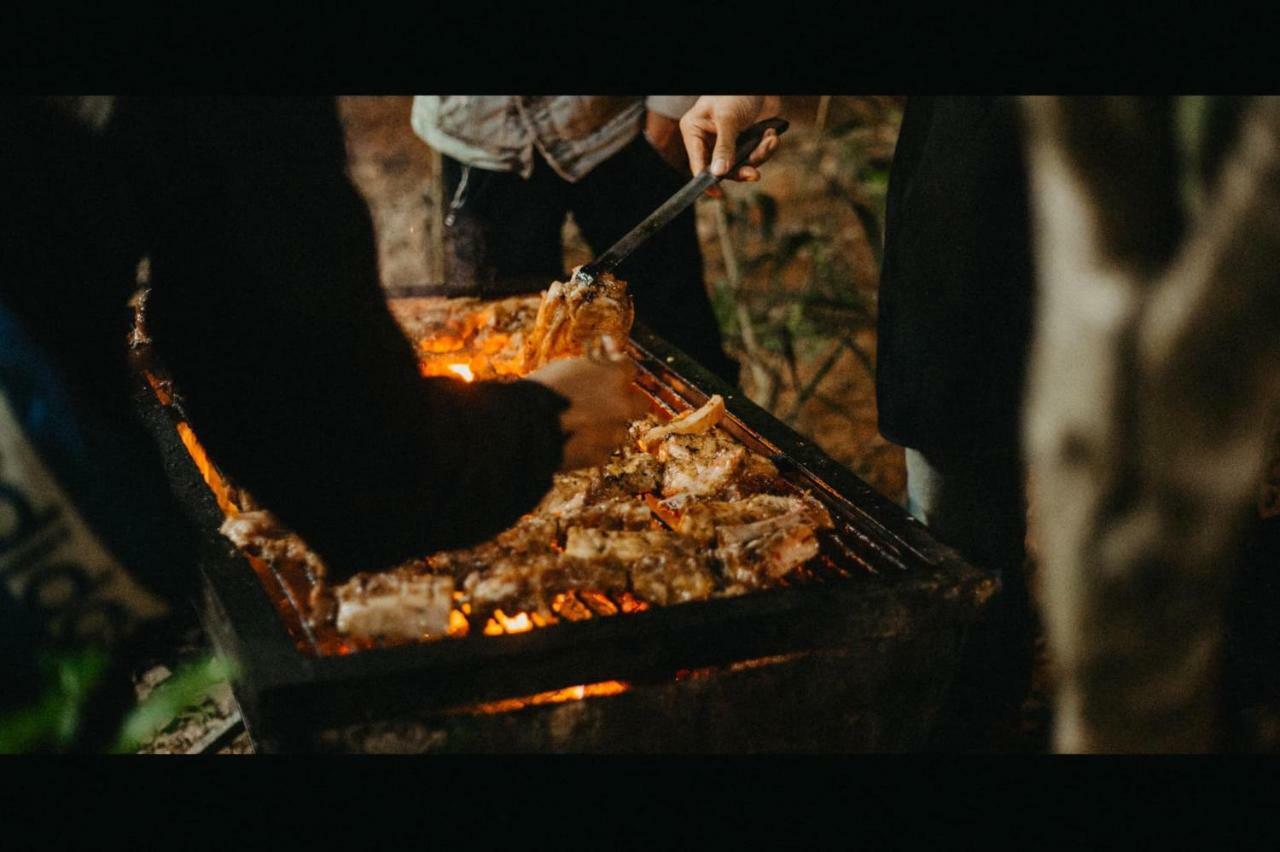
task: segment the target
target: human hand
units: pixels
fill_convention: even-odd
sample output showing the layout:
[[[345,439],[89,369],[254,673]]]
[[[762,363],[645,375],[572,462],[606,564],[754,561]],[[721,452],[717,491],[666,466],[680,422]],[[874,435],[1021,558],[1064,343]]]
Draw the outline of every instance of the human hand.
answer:
[[[758,166],[770,158],[778,147],[779,138],[773,130],[766,131],[760,143],[749,157],[747,165],[741,166],[731,175],[727,173],[735,160],[735,142],[740,132],[760,119],[777,115],[781,100],[776,96],[709,96],[703,95],[679,121],[680,128],[692,173],[697,174],[709,166],[711,173],[728,179],[750,182],[760,180]],[[713,187],[708,193],[718,197],[719,190]]]
[[[554,360],[524,376],[528,380],[538,382],[569,400],[571,406],[560,415],[561,428],[568,436],[564,446],[561,470],[572,470],[605,462],[611,453],[627,441],[627,428],[631,421],[642,416],[648,409],[648,403],[633,385],[635,366],[628,360],[606,362],[585,358]]]

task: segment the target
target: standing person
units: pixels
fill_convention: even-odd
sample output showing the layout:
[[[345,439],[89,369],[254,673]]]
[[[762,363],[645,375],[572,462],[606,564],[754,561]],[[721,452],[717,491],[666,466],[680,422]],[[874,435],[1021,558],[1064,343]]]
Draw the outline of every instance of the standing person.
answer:
[[[1268,455],[1280,398],[1280,98],[1078,97],[1028,99],[1026,106],[1041,293],[1030,382],[1027,439],[1045,581],[1044,617],[1057,675],[1055,747],[1064,752],[1183,752],[1217,750],[1229,745],[1223,715],[1223,656],[1232,588],[1239,580],[1239,557]],[[1275,555],[1261,570],[1274,588]]]
[[[565,274],[561,230],[570,212],[592,251],[599,255],[651,213],[689,178],[677,122],[695,98],[679,96],[450,96],[415,97],[411,123],[418,136],[442,153],[444,189],[449,202],[446,218],[446,292],[495,294],[540,291]],[[616,275],[629,283],[639,320],[729,382],[737,383],[738,365],[723,350],[719,329],[705,286],[693,209],[684,212],[620,265]]]
[[[555,470],[599,462],[624,439],[626,423],[642,409],[630,391],[631,369],[576,359],[551,363],[520,382],[470,384],[421,376],[413,350],[388,311],[379,282],[369,210],[345,177],[345,147],[332,98],[159,98],[67,97],[0,100],[0,199],[9,213],[0,242],[0,531],[0,683],[0,741],[43,720],[84,717],[76,747],[104,748],[133,696],[127,675],[137,641],[193,592],[193,534],[173,500],[158,452],[131,411],[127,342],[138,260],[151,257],[148,324],[156,352],[182,392],[184,413],[218,465],[302,536],[327,564],[335,581],[436,550],[472,544],[503,529],[545,494]],[[41,694],[43,661],[60,667],[70,709],[22,714]]]
[[[984,741],[998,717],[1018,707],[1030,684],[1033,621],[1024,572],[1026,521],[1019,427],[1033,291],[1025,178],[1016,99],[981,97],[911,97],[906,104],[890,178],[880,296],[876,385],[880,432],[906,449],[908,510],[971,561],[1000,575],[1002,592],[989,609],[988,620],[972,632],[949,715],[960,727],[942,733],[947,746]],[[758,96],[701,99],[681,121],[693,169],[702,167],[713,141],[717,151],[757,114]]]

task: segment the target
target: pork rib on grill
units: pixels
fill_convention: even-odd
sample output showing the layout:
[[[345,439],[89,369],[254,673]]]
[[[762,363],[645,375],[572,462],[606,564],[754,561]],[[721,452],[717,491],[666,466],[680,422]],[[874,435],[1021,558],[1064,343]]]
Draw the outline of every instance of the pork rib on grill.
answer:
[[[577,280],[576,269],[568,282],[554,282],[544,294],[533,327],[525,339],[524,368],[526,373],[554,359],[592,355],[598,351],[602,340],[608,336],[619,347],[629,337],[634,318],[634,307],[625,283],[608,274],[600,276],[590,283]]]
[[[403,567],[391,572],[359,574],[334,590],[336,601],[336,628],[342,633],[368,638],[403,640],[440,637],[448,632],[455,584],[453,578],[423,573],[411,567]]]
[[[724,400],[714,395],[702,406],[663,423],[650,415],[631,424],[628,443],[601,466],[554,475],[552,487],[533,512],[493,539],[465,549],[442,552],[379,574],[360,574],[333,590],[324,587],[325,566],[305,544],[267,512],[246,512],[224,524],[223,533],[244,549],[274,564],[303,565],[317,582],[313,592],[311,620],[333,622],[341,633],[369,639],[402,640],[444,635],[450,627],[451,610],[461,605],[474,621],[498,610],[552,615],[557,598],[568,593],[619,595],[625,591],[650,604],[667,605],[768,587],[818,553],[816,531],[832,524],[822,505],[806,495],[772,493],[785,488],[772,461],[745,448],[717,426],[725,415]],[[526,323],[533,310],[528,300],[507,300],[468,319],[436,306],[428,320],[444,330],[435,338],[419,342],[426,373],[428,360],[441,370],[460,357],[469,358],[478,378],[524,372],[554,358],[598,354],[606,337],[620,342],[628,336],[633,314],[625,284],[607,276],[595,286],[557,283],[543,296],[531,329]]]
[[[705,546],[717,541],[717,531],[732,530],[758,522],[784,517],[818,528],[828,528],[832,526],[830,515],[822,504],[807,496],[786,496],[759,494],[740,500],[725,501],[717,500],[694,503],[682,513],[676,528]],[[742,541],[744,535],[729,532],[730,542]]]
[[[584,571],[614,568],[629,577],[631,589],[641,599],[660,605],[707,599],[715,591],[715,581],[705,553],[693,540],[679,534],[663,530],[623,531],[577,528],[569,531],[561,560],[573,570]]]

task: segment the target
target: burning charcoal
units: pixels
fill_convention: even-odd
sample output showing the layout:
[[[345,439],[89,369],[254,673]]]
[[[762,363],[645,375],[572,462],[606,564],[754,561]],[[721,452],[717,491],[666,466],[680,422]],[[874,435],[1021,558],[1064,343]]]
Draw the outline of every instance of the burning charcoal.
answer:
[[[617,614],[618,608],[615,603],[602,593],[593,591],[582,591],[577,593],[577,597],[596,615],[610,616]]]
[[[456,298],[396,299],[391,302],[393,313],[409,337],[416,342],[422,373],[429,376],[456,376],[458,365],[467,365],[475,379],[486,380],[517,377],[522,374],[525,332],[532,324],[541,302],[541,296],[521,296],[487,302],[472,298]]]
[[[357,575],[334,591],[337,607],[336,627],[341,633],[369,639],[379,638],[408,640],[444,636],[448,630],[453,600],[454,580],[449,577],[418,574],[403,570],[391,572]]]

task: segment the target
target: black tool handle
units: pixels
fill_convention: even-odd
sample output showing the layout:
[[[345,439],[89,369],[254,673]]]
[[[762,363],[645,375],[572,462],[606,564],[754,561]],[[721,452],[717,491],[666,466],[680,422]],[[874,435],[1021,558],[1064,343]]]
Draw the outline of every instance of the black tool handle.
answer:
[[[712,175],[708,169],[704,169],[662,205],[594,261],[581,267],[575,277],[580,280],[590,281],[615,268],[640,245],[696,201],[699,196],[722,179]],[[789,122],[780,118],[770,118],[758,122],[743,130],[736,139],[735,162],[726,174],[730,175],[747,162],[751,154],[762,140],[766,131],[772,129],[780,136],[789,126]]]
[[[760,121],[743,130],[738,136],[735,147],[735,160],[730,169],[726,172],[726,176],[734,174],[741,167],[747,164],[751,154],[763,139],[766,131],[773,129],[779,137],[789,128],[789,122],[784,119],[775,117]]]

